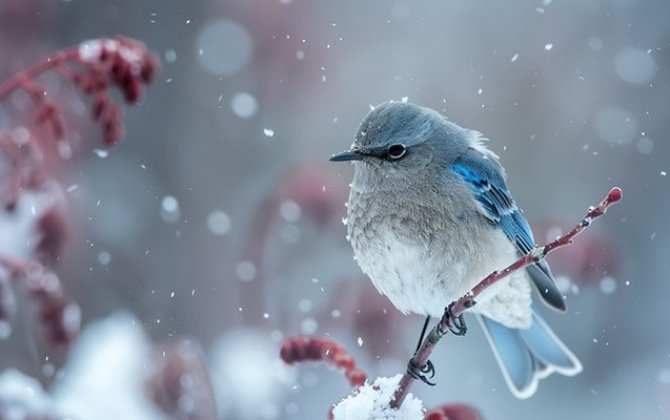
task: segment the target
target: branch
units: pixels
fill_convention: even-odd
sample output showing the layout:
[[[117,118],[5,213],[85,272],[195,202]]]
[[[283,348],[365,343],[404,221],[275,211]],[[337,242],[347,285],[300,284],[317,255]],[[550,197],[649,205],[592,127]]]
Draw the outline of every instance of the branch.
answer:
[[[571,244],[574,238],[590,226],[593,221],[606,213],[609,206],[621,200],[622,190],[616,187],[611,189],[606,197],[595,207],[590,207],[582,221],[566,234],[544,246],[534,248],[528,253],[501,271],[497,271],[490,274],[474,287],[466,294],[450,305],[452,316],[457,317],[476,305],[476,300],[485,290],[519,270],[524,268],[541,260],[548,254],[557,249]],[[410,360],[410,364],[418,368],[425,365],[431,353],[441,338],[447,334],[451,325],[451,318],[446,311],[441,319],[429,333],[420,347]],[[397,408],[401,406],[407,394],[413,378],[406,372],[401,379],[397,388],[390,402],[391,408]]]
[[[351,386],[358,387],[365,383],[367,376],[364,372],[356,367],[356,362],[354,358],[347,354],[343,346],[333,340],[324,338],[315,338],[297,336],[286,339],[282,344],[280,355],[283,361],[287,364],[310,362],[322,362],[332,365],[337,368],[344,370],[345,375]]]

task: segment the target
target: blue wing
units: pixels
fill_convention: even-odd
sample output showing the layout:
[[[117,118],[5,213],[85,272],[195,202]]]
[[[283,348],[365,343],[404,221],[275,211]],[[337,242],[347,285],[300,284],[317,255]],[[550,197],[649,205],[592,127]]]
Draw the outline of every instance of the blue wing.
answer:
[[[481,204],[485,211],[485,216],[494,226],[499,226],[521,254],[526,254],[534,247],[534,241],[531,229],[522,212],[516,205],[510,194],[505,181],[504,170],[494,158],[482,155],[479,151],[470,148],[466,153],[454,162],[452,170],[461,177],[470,187],[475,199]],[[544,260],[534,265],[529,266],[527,270],[544,300],[549,306],[562,311],[566,310],[565,301],[552,276],[548,265]]]

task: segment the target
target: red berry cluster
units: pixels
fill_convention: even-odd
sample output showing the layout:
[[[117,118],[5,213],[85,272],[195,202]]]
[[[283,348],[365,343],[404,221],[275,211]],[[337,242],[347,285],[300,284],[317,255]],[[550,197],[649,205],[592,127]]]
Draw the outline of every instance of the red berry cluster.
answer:
[[[282,344],[280,354],[283,361],[288,364],[307,362],[323,362],[343,370],[347,379],[351,385],[357,387],[363,385],[367,379],[367,375],[361,370],[357,368],[355,359],[347,353],[343,346],[333,340],[324,338],[314,338],[299,336],[287,338]]]
[[[141,98],[147,85],[152,83],[160,67],[158,59],[140,42],[126,37],[117,37],[113,39],[101,39],[86,41],[78,46],[57,52],[42,62],[19,74],[0,85],[0,101],[17,89],[22,89],[29,95],[38,107],[37,121],[48,126],[55,137],[62,138],[65,134],[65,125],[58,106],[46,98],[46,89],[34,81],[37,76],[49,70],[57,71],[72,81],[85,94],[93,97],[92,116],[95,121],[100,122],[103,127],[105,144],[110,145],[116,144],[124,135],[122,119],[123,114],[119,105],[108,95],[111,87],[118,89],[127,104],[136,104]]]
[[[127,104],[135,104],[140,100],[147,85],[153,82],[159,67],[158,59],[148,51],[143,43],[124,37],[118,37],[114,39],[103,39],[84,42],[79,46],[75,59],[86,71],[80,72],[68,67],[66,73],[85,93],[94,96],[92,112],[93,119],[102,123],[105,136],[105,142],[109,145],[113,145],[123,137],[122,112],[121,108],[111,100],[108,94],[108,87],[113,86],[120,90]]]

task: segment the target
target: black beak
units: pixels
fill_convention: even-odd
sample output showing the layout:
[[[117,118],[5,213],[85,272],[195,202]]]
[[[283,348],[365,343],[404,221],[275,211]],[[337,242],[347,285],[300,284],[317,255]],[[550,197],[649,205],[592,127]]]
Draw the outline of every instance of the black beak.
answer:
[[[360,151],[353,149],[347,150],[340,153],[334,155],[330,157],[329,161],[333,162],[348,161],[361,160],[365,157]]]

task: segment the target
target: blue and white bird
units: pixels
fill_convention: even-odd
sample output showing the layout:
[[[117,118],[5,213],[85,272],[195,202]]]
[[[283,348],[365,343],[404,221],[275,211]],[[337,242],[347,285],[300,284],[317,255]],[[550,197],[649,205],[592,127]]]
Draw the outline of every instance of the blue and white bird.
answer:
[[[375,107],[362,121],[350,149],[331,157],[330,161],[353,161],[355,169],[347,206],[347,237],[353,248],[357,262],[376,287],[402,312],[441,317],[446,305],[462,296],[491,272],[504,268],[534,247],[533,235],[524,215],[513,200],[506,184],[506,177],[497,155],[487,148],[480,133],[451,123],[436,111],[409,103],[389,102]],[[532,283],[547,305],[559,311],[566,311],[564,299],[553,278],[547,262],[541,261],[508,277],[485,292],[472,309],[482,325],[509,388],[517,398],[529,398],[535,391],[539,380],[554,372],[570,376],[582,371],[580,362],[547,325],[532,301]]]

